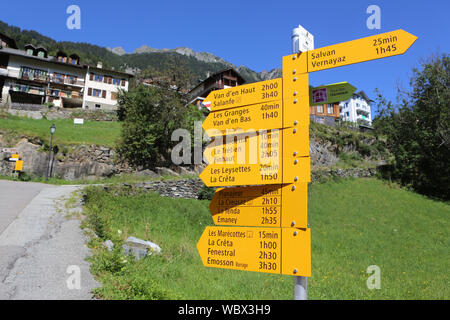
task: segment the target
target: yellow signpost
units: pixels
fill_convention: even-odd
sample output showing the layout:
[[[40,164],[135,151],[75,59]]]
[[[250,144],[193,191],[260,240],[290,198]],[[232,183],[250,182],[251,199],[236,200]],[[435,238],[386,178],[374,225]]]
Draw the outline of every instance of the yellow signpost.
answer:
[[[20,161],[16,161],[15,164],[14,171],[22,171],[23,169],[23,160],[18,160]]]
[[[311,257],[311,246],[310,229],[278,228],[236,227],[212,227],[208,226],[203,233],[197,245],[203,264],[208,267],[261,272],[278,274],[303,276],[307,277],[311,276],[310,255]]]
[[[292,184],[282,185],[274,185],[228,188],[221,188],[217,190],[210,204],[210,210],[214,221],[216,225],[236,226],[287,227],[307,228],[307,183],[297,183],[294,190]]]
[[[311,275],[311,249],[310,230],[307,223],[307,183],[310,179],[309,134],[309,104],[331,103],[351,95],[356,89],[347,83],[340,83],[313,89],[315,99],[310,100],[309,73],[366,61],[402,54],[412,45],[417,38],[401,29],[391,32],[283,57],[282,78],[210,92],[203,104],[212,110],[202,127],[213,140],[205,150],[204,157],[209,164],[199,176],[208,187],[229,187],[218,189],[209,207],[216,226],[206,228],[197,246],[204,265],[208,267],[294,275],[299,283]],[[306,280],[300,286],[305,289]]]

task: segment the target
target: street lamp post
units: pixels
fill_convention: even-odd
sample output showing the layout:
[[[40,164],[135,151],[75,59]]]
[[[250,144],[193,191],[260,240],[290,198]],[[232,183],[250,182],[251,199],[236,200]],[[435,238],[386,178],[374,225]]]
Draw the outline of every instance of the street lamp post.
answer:
[[[55,132],[56,128],[54,124],[53,124],[50,129],[51,136],[50,143],[49,154],[48,158],[49,158],[47,166],[46,174],[45,179],[45,181],[48,181],[50,171],[51,165],[50,167],[51,157],[53,151],[52,144],[53,136]]]

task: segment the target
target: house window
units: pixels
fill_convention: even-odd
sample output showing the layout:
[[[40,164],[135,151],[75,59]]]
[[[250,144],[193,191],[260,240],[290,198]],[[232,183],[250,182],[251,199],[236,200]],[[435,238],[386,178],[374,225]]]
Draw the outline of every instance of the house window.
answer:
[[[103,76],[99,75],[94,75],[94,80],[99,82],[103,82]]]
[[[100,97],[101,95],[102,90],[94,89],[93,90],[93,94],[91,94],[95,97]]]
[[[114,77],[112,81],[114,85],[120,85],[121,81],[120,79],[115,78]]]
[[[102,98],[106,99],[106,90],[103,90],[102,93]]]
[[[115,92],[111,92],[111,100],[117,100],[117,93]]]
[[[26,51],[28,55],[33,55],[33,49],[27,49],[27,51]]]
[[[332,104],[328,104],[327,110],[328,114],[334,114],[334,108]]]
[[[99,104],[95,104],[95,108],[98,109],[102,108],[101,107],[101,105]]]
[[[317,106],[317,113],[323,113],[323,107],[324,106],[321,105]]]
[[[126,86],[126,82],[123,78],[121,81],[121,85],[125,87]]]

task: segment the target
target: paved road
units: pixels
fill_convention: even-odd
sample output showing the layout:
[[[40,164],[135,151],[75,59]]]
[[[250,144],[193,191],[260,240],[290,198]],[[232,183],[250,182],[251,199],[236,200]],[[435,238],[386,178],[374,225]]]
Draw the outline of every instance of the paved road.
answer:
[[[49,186],[44,184],[34,183],[28,183],[26,184],[19,182],[0,180],[0,234],[4,231],[17,216],[34,197],[44,188]]]
[[[99,285],[93,278],[89,271],[89,264],[84,260],[90,253],[85,244],[87,240],[80,228],[80,220],[74,217],[67,218],[68,210],[64,205],[67,198],[80,187],[76,186],[51,186],[42,184],[6,181],[0,181],[0,299],[92,299],[91,289]]]

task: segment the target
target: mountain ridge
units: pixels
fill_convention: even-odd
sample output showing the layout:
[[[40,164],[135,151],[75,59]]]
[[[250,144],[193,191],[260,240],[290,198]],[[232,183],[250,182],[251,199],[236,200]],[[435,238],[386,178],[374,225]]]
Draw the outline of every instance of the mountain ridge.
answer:
[[[24,45],[31,44],[46,47],[50,55],[56,55],[57,51],[62,50],[69,54],[75,53],[79,55],[83,63],[97,65],[97,61],[102,61],[104,67],[116,70],[131,71],[139,78],[141,74],[149,74],[153,73],[173,77],[178,73],[186,73],[188,74],[179,76],[184,79],[183,87],[188,90],[197,84],[199,80],[205,79],[207,75],[228,68],[233,68],[239,72],[248,83],[266,80],[281,77],[281,69],[277,68],[267,71],[257,72],[245,66],[238,67],[222,58],[209,52],[197,52],[188,47],[178,47],[174,49],[157,49],[144,45],[128,54],[122,47],[109,48],[87,43],[64,41],[58,41],[32,30],[23,30],[18,27],[8,25],[0,20],[0,32],[5,34],[15,40],[20,50]]]

